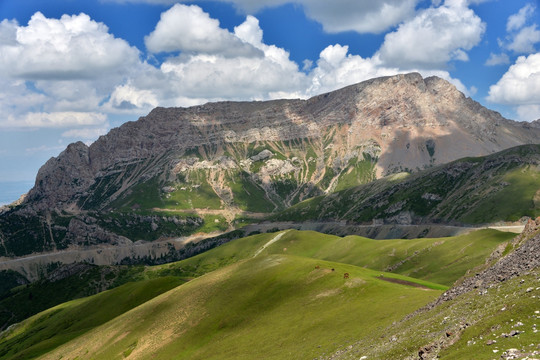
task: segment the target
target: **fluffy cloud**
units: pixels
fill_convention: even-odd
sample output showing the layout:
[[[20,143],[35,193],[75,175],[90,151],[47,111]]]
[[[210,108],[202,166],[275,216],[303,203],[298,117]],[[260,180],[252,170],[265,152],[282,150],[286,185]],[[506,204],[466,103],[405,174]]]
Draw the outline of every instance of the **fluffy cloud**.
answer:
[[[153,32],[145,38],[145,43],[149,51],[156,53],[180,51],[185,52],[221,55],[229,57],[244,56],[250,57],[263,55],[253,47],[245,43],[225,29],[220,28],[218,20],[213,19],[198,6],[189,6],[177,4],[162,14],[161,18]]]
[[[530,53],[535,51],[534,45],[540,41],[540,32],[537,28],[536,24],[530,26],[522,28],[519,32],[514,35],[511,42],[507,45],[507,49],[514,51],[516,53]]]
[[[11,77],[17,77],[29,80],[44,79],[69,79],[92,78],[98,76],[109,76],[137,63],[139,54],[138,50],[130,45],[125,41],[114,37],[108,33],[108,28],[103,24],[92,21],[87,15],[83,14],[70,16],[64,15],[59,19],[49,19],[37,11],[31,18],[27,26],[20,27],[14,22],[3,21],[0,27],[0,72]]]
[[[520,56],[514,64],[508,70],[496,84],[491,86],[489,92],[488,100],[497,103],[516,106],[518,113],[523,120],[532,120],[540,116],[538,112],[540,105],[540,53],[535,53],[528,56]]]
[[[522,105],[517,107],[517,112],[520,119],[524,121],[529,121],[540,120],[540,105]]]
[[[526,26],[529,19],[534,18],[535,8],[532,4],[528,4],[522,8],[515,14],[509,16],[506,27],[508,34],[505,40],[498,40],[501,47],[519,54],[535,52],[535,44],[540,42],[540,32],[536,23]]]
[[[466,2],[461,0],[447,0],[443,5],[426,9],[422,11],[414,18],[401,24],[395,32],[387,34],[380,50],[380,58],[385,64],[424,68],[424,69],[445,67],[448,62],[454,60],[467,61],[468,57],[465,51],[477,45],[480,41],[486,26],[474,12],[466,6]]]
[[[512,31],[517,30],[523,27],[528,19],[532,16],[535,10],[534,5],[528,4],[520,9],[517,13],[510,16],[507,21],[506,29],[508,32]]]
[[[124,40],[116,38],[108,32],[107,26],[92,20],[85,14],[69,16],[64,14],[60,19],[47,18],[37,11],[31,18],[26,26],[20,26],[17,22],[4,20],[0,24],[0,111],[6,115],[0,121],[0,127],[29,128],[52,128],[77,127],[104,123],[106,116],[99,111],[100,105],[118,83],[122,82],[134,73],[138,73],[143,64],[139,58],[139,51]]]
[[[219,27],[219,23],[212,19],[197,6],[177,5],[165,13],[177,16],[181,13],[186,12],[197,14],[194,20],[198,19],[203,25],[202,28],[211,28],[203,24],[213,24],[213,30],[200,30],[210,39],[216,34],[223,39],[227,39],[228,49],[222,51],[217,43],[210,48],[202,48],[198,49],[194,46],[187,51],[185,46],[176,48],[177,55],[170,57],[162,63],[159,69],[149,69],[130,80],[129,86],[124,85],[116,88],[107,104],[118,109],[131,107],[140,109],[146,105],[177,106],[187,106],[216,100],[267,99],[281,96],[290,97],[300,97],[299,90],[307,88],[307,76],[299,70],[298,65],[290,60],[288,52],[275,46],[264,44],[262,31],[256,18],[252,16],[247,16],[245,22],[234,28],[234,33]],[[176,31],[177,24],[163,15],[156,29],[165,34]],[[187,34],[184,38],[185,43],[196,43],[196,39],[189,39],[191,35]],[[199,29],[198,22],[193,22],[191,27]],[[249,54],[241,49],[251,49]],[[147,36],[147,45],[151,42]]]
[[[392,75],[399,72],[399,68],[388,68],[384,67],[378,58],[363,58],[357,55],[348,54],[348,46],[343,46],[337,44],[329,46],[322,51],[316,67],[311,74],[311,85],[308,91],[308,95],[313,95],[334,90],[344,86],[363,81],[374,77]]]
[[[133,86],[128,84],[118,86],[114,89],[107,104],[110,111],[121,110],[129,110],[136,109],[153,108],[159,105],[159,102],[156,95],[151,90],[140,90]]]
[[[508,70],[496,84],[490,87],[488,100],[498,103],[511,105],[518,104],[524,105],[527,104],[540,104],[540,53],[536,53],[528,56],[520,56],[517,60],[515,64],[511,66]]]

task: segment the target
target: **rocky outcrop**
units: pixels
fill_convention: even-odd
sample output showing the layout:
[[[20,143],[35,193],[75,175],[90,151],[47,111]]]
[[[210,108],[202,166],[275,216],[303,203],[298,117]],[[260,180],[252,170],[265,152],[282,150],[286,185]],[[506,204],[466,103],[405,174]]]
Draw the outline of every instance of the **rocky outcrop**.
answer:
[[[486,289],[495,286],[500,283],[527,273],[534,269],[540,267],[540,217],[535,220],[529,220],[526,225],[524,231],[513,240],[513,244],[516,250],[501,258],[494,264],[483,271],[477,273],[473,276],[464,278],[462,282],[454,286],[443,294],[434,305],[451,300],[458,296],[470,291],[476,290],[481,292]]]
[[[80,218],[75,218],[70,221],[67,230],[67,235],[64,240],[67,243],[80,246],[90,246],[105,243],[122,246],[131,245],[132,241],[124,236],[120,236],[110,231],[105,230],[97,224],[97,220],[88,216]]]
[[[41,167],[37,176],[35,185],[25,199],[25,203],[43,204],[53,208],[58,207],[65,207],[73,198],[73,194],[82,192],[88,188],[94,181],[95,173],[90,165],[89,149],[83,142],[78,142],[69,145],[58,157],[52,158]]]

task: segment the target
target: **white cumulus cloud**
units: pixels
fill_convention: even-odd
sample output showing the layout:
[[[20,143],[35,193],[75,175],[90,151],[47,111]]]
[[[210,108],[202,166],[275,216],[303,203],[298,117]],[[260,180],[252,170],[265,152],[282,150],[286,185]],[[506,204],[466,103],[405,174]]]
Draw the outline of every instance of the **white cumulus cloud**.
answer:
[[[0,31],[0,73],[29,80],[44,79],[69,79],[92,78],[102,76],[109,76],[137,63],[139,54],[138,50],[130,45],[124,40],[116,38],[108,33],[108,28],[103,24],[92,21],[88,15],[84,14],[70,16],[65,14],[59,19],[46,18],[42,13],[37,12],[30,19],[27,26],[19,26],[14,22],[3,21]]]
[[[536,24],[523,28],[513,36],[511,41],[506,47],[516,53],[530,53],[535,51],[535,44],[540,42],[540,32],[538,29]]]
[[[540,114],[533,115],[540,106],[540,53],[536,53],[528,56],[520,56],[496,84],[490,87],[488,99],[489,101],[506,105],[513,105],[522,119],[527,120],[532,120]]]
[[[527,4],[516,13],[510,16],[507,21],[506,29],[508,34],[504,40],[498,39],[500,47],[512,51],[517,54],[529,54],[535,52],[535,44],[540,43],[540,32],[538,29],[538,24],[534,23],[530,24],[530,19],[535,19],[536,8],[531,4]]]
[[[529,121],[540,120],[540,105],[521,105],[519,106],[518,106],[516,111],[517,111],[519,118],[524,121]]]
[[[310,74],[312,84],[308,92],[309,95],[315,95],[324,92],[330,91],[375,77],[393,75],[401,71],[397,68],[390,68],[384,67],[378,58],[364,58],[358,55],[348,54],[348,46],[343,46],[339,44],[329,46],[322,51],[316,67]]]
[[[180,4],[176,4],[172,8],[161,14],[161,18],[153,32],[145,38],[145,44],[150,51],[155,53],[180,51],[185,52],[212,54],[217,54],[229,57],[244,56],[250,57],[263,55],[256,49],[242,41],[227,30],[221,28],[218,20],[212,18],[198,6],[188,6]]]
[[[401,24],[396,31],[387,34],[380,50],[380,58],[385,64],[404,67],[435,68],[445,67],[448,62],[454,60],[467,61],[468,57],[465,51],[469,50],[479,43],[485,30],[486,26],[478,16],[467,5],[466,1],[458,0],[447,0],[444,4],[438,7],[433,7],[420,11],[414,18]]]
[[[121,85],[115,88],[111,95],[108,103],[108,107],[111,111],[120,110],[127,110],[149,108],[153,108],[159,105],[159,101],[156,95],[150,90],[141,90],[131,85],[127,84],[125,85]]]
[[[36,12],[30,19],[27,25],[20,25],[15,21],[4,20],[0,24],[0,110],[5,115],[0,121],[0,126],[19,128],[32,127],[55,128],[101,124],[105,116],[100,110],[100,105],[110,94],[114,88],[134,74],[138,74],[145,65],[139,58],[139,50],[109,33],[106,25],[92,20],[87,14],[71,15],[64,15],[57,19],[45,17],[42,13]]]
[[[194,101],[198,103],[211,100],[237,100],[244,99],[249,100],[274,98],[278,94],[289,97],[298,95],[298,91],[307,87],[307,79],[305,74],[299,71],[298,65],[290,59],[288,52],[275,46],[263,43],[262,31],[256,18],[252,16],[247,16],[245,22],[236,27],[233,32],[220,28],[214,30],[218,33],[226,34],[225,38],[232,39],[231,42],[257,51],[261,56],[248,56],[231,48],[230,53],[226,54],[221,51],[210,51],[206,49],[194,49],[190,52],[184,54],[179,48],[180,54],[168,59],[161,64],[160,69],[163,80],[162,90],[139,87],[138,90],[150,90],[154,92],[162,105],[176,102],[176,105],[191,105]],[[196,13],[203,13],[198,17],[204,24],[210,16],[195,5],[189,8],[197,8]],[[136,80],[133,84],[139,84]],[[166,31],[166,27],[161,30]]]
[[[498,82],[490,87],[488,100],[498,103],[511,105],[516,104],[540,104],[540,53],[536,53],[528,56],[519,56],[515,64],[511,66]]]
[[[512,31],[517,30],[523,27],[528,19],[534,14],[535,8],[532,4],[528,4],[521,8],[517,13],[510,16],[507,21],[506,29],[508,32]]]

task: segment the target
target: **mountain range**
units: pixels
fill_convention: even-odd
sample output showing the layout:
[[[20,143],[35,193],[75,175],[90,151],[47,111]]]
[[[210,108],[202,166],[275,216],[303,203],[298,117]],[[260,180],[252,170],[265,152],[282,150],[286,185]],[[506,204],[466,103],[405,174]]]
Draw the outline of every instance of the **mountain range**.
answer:
[[[259,102],[221,102],[186,108],[157,108],[145,117],[112,130],[88,147],[81,142],[72,144],[56,158],[52,158],[40,169],[34,186],[20,205],[4,208],[0,217],[0,256],[8,257],[100,245],[129,245],[139,241],[175,238],[203,232],[227,231],[279,212],[312,197],[330,194],[403,172],[413,173],[462,158],[488,155],[515,146],[539,142],[540,130],[538,123],[519,123],[506,119],[462,94],[450,83],[437,77],[423,78],[416,73],[374,79],[306,100],[283,100]],[[447,214],[427,219],[466,222],[473,219]],[[375,217],[392,218],[397,213],[386,208]],[[439,189],[432,199],[422,199],[419,203],[437,202],[443,189]],[[365,215],[349,220],[368,221],[369,215]],[[425,216],[417,211],[406,216]],[[492,216],[490,221],[509,219]]]

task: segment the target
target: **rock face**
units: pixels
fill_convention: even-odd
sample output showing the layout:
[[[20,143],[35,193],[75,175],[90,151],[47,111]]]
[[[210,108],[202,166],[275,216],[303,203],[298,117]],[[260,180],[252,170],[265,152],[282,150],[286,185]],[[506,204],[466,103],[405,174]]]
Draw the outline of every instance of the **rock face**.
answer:
[[[51,159],[39,170],[35,185],[19,207],[2,211],[0,218],[0,256],[18,256],[31,253],[68,248],[74,244],[122,243],[188,235],[201,231],[207,232],[232,228],[245,217],[259,218],[265,214],[285,209],[303,200],[370,182],[382,176],[402,171],[412,172],[468,156],[486,155],[517,145],[540,142],[540,126],[511,121],[467,98],[447,81],[434,77],[424,79],[416,73],[374,79],[305,100],[283,100],[259,102],[220,102],[185,108],[157,108],[135,122],[129,122],[101,137],[89,147],[80,142],[70,145],[56,158]],[[410,223],[415,215],[396,208],[395,222]],[[425,192],[423,201],[436,202],[440,194]],[[151,222],[144,218],[151,215]]]

